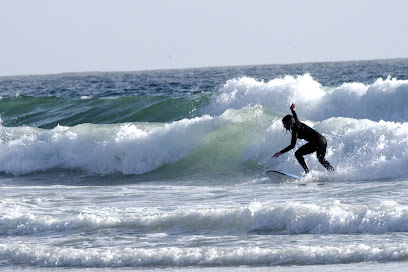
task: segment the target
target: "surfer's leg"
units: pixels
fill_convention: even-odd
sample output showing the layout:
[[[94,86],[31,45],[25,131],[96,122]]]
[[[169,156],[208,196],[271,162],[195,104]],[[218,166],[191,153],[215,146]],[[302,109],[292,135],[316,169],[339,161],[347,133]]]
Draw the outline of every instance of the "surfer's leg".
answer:
[[[336,171],[335,170],[331,164],[330,163],[330,162],[325,159],[326,150],[327,146],[327,143],[326,143],[321,146],[319,146],[316,153],[317,153],[317,156],[318,160],[328,171],[332,172]]]
[[[330,163],[330,162],[325,159],[324,156],[318,156],[319,163],[320,162],[328,171],[332,172],[336,171],[335,170],[331,164]]]
[[[310,154],[316,151],[316,147],[313,145],[309,143],[307,143],[298,149],[295,153],[295,155],[298,161],[303,168],[306,173],[308,173],[310,172],[308,167],[303,157],[305,155]]]

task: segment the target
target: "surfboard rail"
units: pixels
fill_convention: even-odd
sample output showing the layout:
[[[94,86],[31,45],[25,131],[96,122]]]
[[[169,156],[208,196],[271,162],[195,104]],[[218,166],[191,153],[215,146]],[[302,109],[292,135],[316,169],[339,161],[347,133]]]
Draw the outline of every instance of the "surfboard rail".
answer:
[[[270,179],[275,180],[299,180],[302,178],[299,176],[295,175],[279,171],[273,170],[268,170],[266,173],[266,174]]]

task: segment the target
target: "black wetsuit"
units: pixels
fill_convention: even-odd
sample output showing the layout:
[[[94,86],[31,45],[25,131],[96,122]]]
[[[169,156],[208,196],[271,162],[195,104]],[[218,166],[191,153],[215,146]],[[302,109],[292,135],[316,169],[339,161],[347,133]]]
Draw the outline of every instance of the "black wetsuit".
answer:
[[[284,149],[279,152],[282,154],[287,152],[295,147],[297,139],[303,139],[309,142],[308,143],[299,148],[295,153],[296,158],[304,169],[307,174],[309,169],[303,157],[305,155],[315,152],[317,153],[317,157],[319,161],[326,169],[330,171],[334,171],[334,169],[329,162],[325,159],[327,144],[326,138],[314,129],[299,121],[297,115],[293,109],[292,114],[296,122],[292,125],[291,130],[292,131],[291,144]]]

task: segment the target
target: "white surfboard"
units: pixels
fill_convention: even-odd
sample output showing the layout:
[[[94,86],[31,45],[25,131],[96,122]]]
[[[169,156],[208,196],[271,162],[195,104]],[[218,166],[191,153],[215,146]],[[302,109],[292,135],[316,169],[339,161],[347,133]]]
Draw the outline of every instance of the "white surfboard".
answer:
[[[295,175],[278,171],[272,170],[270,170],[266,172],[266,174],[271,180],[279,182],[282,181],[300,180],[302,178],[299,176]]]

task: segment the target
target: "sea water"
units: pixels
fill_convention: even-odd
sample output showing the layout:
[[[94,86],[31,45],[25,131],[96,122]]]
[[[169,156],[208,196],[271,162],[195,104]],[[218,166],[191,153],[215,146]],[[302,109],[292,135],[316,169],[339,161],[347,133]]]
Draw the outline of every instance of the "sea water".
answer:
[[[320,269],[327,271],[405,271],[408,267],[408,84],[408,59],[191,69],[134,72],[80,73],[32,76],[0,77],[0,271],[60,271],[120,271],[124,270],[211,271],[313,271]],[[291,151],[274,160],[270,156],[290,144],[290,135],[283,130],[281,118],[290,113],[289,104],[297,101],[297,114],[301,120],[324,135],[328,141],[327,158],[336,169],[335,173],[326,172],[313,154],[305,157],[312,172],[306,177]],[[299,182],[276,182],[266,177],[265,173],[269,168],[302,176]],[[299,139],[296,148],[306,143]]]

